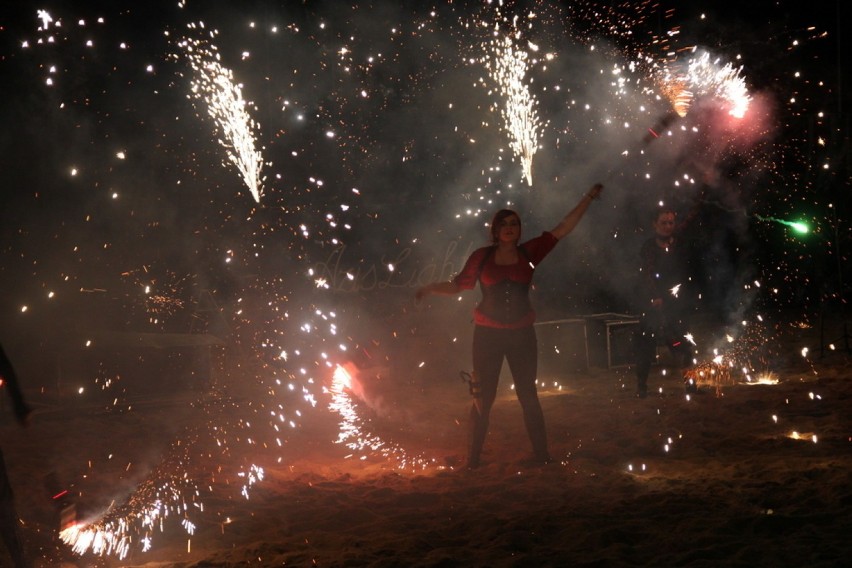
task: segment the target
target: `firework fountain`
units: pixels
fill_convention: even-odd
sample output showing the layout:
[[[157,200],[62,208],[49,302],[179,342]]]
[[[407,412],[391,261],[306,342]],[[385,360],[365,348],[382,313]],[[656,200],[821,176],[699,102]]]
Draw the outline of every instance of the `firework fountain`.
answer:
[[[220,134],[219,141],[226,150],[229,161],[237,168],[255,201],[259,203],[262,195],[262,176],[263,158],[256,146],[255,132],[259,129],[259,125],[251,119],[247,108],[250,104],[243,99],[241,86],[234,83],[232,71],[222,66],[215,45],[198,39],[185,38],[177,43],[193,70],[192,89],[193,96],[203,101],[209,116],[213,119]],[[189,26],[203,28],[203,24]]]
[[[526,51],[516,47],[512,35],[497,36],[489,42],[484,59],[484,63],[494,81],[501,99],[499,112],[503,120],[504,127],[510,138],[510,146],[521,164],[524,179],[532,187],[532,172],[533,158],[538,148],[538,139],[541,126],[536,107],[536,100],[526,82],[529,56]],[[532,50],[537,48],[533,45],[529,45]]]

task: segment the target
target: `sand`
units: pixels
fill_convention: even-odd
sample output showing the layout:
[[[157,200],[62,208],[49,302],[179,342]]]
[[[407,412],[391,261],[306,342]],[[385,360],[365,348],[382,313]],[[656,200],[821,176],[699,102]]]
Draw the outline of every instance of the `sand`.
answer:
[[[69,488],[80,519],[119,504],[150,477],[162,482],[163,455],[174,455],[175,440],[199,453],[210,444],[188,432],[204,432],[210,414],[199,401],[210,394],[188,392],[157,398],[148,394],[123,411],[47,391],[26,393],[37,410],[28,429],[17,428],[7,406],[2,413],[2,444],[15,490],[22,535],[37,566],[231,567],[245,566],[842,566],[852,558],[852,388],[848,355],[841,350],[808,359],[797,356],[798,343],[812,338],[792,338],[783,366],[772,370],[777,384],[730,384],[686,397],[677,378],[656,368],[650,381],[655,392],[645,400],[635,398],[630,368],[592,369],[584,373],[543,372],[541,396],[555,463],[542,466],[526,462],[530,452],[518,404],[506,381],[494,410],[482,467],[471,472],[463,468],[464,420],[469,402],[464,385],[455,380],[407,386],[384,393],[382,414],[374,413],[368,427],[399,446],[413,462],[423,458],[426,464],[401,469],[398,458],[354,451],[334,442],[338,415],[322,409],[286,442],[278,460],[263,464],[263,480],[253,485],[246,499],[231,480],[246,456],[232,448],[212,460],[223,464],[216,476],[207,477],[200,464],[194,474],[221,487],[203,495],[204,513],[192,510],[196,534],[190,535],[171,518],[154,534],[151,551],[142,552],[137,541],[124,558],[75,554],[56,536],[57,510],[47,494],[46,479]],[[372,409],[361,401],[360,412],[370,418]]]

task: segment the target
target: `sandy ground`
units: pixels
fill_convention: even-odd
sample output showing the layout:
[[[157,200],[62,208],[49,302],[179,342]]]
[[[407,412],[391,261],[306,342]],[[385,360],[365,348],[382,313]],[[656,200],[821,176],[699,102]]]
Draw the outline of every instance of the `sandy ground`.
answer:
[[[852,559],[852,381],[848,354],[835,351],[811,362],[792,356],[773,374],[778,384],[732,384],[686,397],[677,377],[653,373],[651,383],[658,391],[646,399],[635,399],[630,369],[599,369],[567,375],[544,370],[541,396],[555,463],[544,466],[528,464],[529,449],[518,404],[506,382],[494,410],[482,468],[470,472],[463,468],[464,420],[469,402],[464,384],[455,381],[405,386],[386,394],[383,415],[358,402],[368,428],[402,449],[385,458],[380,451],[355,451],[336,443],[338,415],[319,410],[265,467],[263,479],[242,496],[236,474],[249,460],[235,445],[225,451],[205,437],[217,415],[198,393],[184,392],[163,399],[147,396],[117,410],[106,404],[41,393],[27,393],[37,411],[29,428],[19,429],[3,409],[2,444],[15,490],[22,535],[38,566],[588,566],[840,566]],[[57,538],[58,509],[49,494],[57,488],[69,490],[79,518],[95,518],[109,507],[121,507],[141,487],[179,486],[182,481],[170,478],[169,468],[200,477],[200,497],[188,506],[195,525],[192,536],[178,523],[179,512],[159,524],[147,553],[134,540],[126,557],[75,554]],[[400,468],[401,453],[411,466]]]

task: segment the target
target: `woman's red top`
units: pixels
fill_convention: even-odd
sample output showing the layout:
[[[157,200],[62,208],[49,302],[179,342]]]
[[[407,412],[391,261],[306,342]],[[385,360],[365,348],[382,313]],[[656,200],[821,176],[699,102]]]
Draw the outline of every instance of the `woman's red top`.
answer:
[[[531,283],[535,268],[553,249],[558,241],[550,232],[545,231],[541,235],[519,245],[518,262],[510,265],[499,265],[495,263],[494,246],[479,248],[471,254],[461,272],[454,278],[454,282],[463,290],[474,288],[478,279],[483,293],[483,300],[474,310],[474,324],[482,326],[505,329],[515,329],[532,325],[535,321],[535,312],[529,302],[528,290]],[[495,299],[499,299],[499,305],[506,308],[505,313],[514,314],[509,322],[494,311]]]

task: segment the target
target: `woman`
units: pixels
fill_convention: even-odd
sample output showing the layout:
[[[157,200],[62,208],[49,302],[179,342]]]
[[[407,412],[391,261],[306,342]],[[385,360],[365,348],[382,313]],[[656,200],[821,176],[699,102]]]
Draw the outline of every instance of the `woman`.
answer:
[[[535,268],[563,237],[571,232],[603,189],[602,185],[596,183],[555,228],[520,244],[521,222],[517,212],[506,209],[497,212],[490,226],[492,245],[474,251],[459,274],[453,280],[432,283],[417,289],[417,300],[429,295],[452,295],[474,287],[479,280],[483,298],[474,311],[473,362],[473,380],[479,383],[481,394],[471,407],[468,455],[468,469],[480,466],[480,456],[488,428],[490,411],[496,398],[499,377],[504,358],[508,361],[518,399],[523,410],[525,424],[537,462],[546,463],[550,461],[543,415],[536,391],[537,357],[537,341],[534,329],[535,313],[529,301],[529,289]]]

